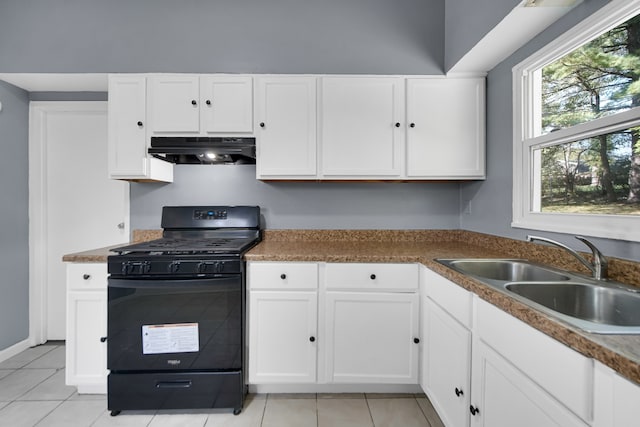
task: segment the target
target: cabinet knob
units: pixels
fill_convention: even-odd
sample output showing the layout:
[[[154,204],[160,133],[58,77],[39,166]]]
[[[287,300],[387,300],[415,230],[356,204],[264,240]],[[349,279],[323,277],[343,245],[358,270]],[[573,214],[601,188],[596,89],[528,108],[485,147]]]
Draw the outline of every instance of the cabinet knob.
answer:
[[[207,100],[205,101],[206,105],[210,106],[212,104],[211,100]]]
[[[89,280],[91,277],[92,276],[88,274],[84,274],[83,277],[84,280]]]
[[[416,337],[416,338],[413,339],[413,341],[415,344],[419,344],[420,343],[420,339]]]
[[[376,275],[375,274],[371,274],[370,277],[371,280],[375,280],[376,279]]]
[[[282,280],[285,280],[287,276],[285,275],[287,274],[281,274],[280,277]]]
[[[142,127],[143,126],[143,122],[142,121],[138,121],[137,124],[138,127]]]
[[[470,410],[471,414],[475,416],[475,415],[479,413],[479,409],[475,407],[472,405],[470,405]]]
[[[100,343],[101,342],[103,343],[107,341],[107,337],[105,336],[106,337],[101,337],[100,339]]]
[[[316,338],[313,336],[312,335],[309,339],[310,342],[315,342]]]
[[[259,125],[262,129],[263,128],[265,127],[265,123],[264,122],[260,122]]]
[[[464,394],[462,390],[457,388],[456,386],[455,391],[456,396],[460,397],[461,396]]]
[[[396,128],[398,128],[402,125],[398,122],[396,122],[395,125]]]
[[[415,128],[416,124],[415,126],[415,123],[410,123],[410,128]]]
[[[197,105],[197,101],[196,100],[192,100],[191,103],[194,107],[195,106]]]

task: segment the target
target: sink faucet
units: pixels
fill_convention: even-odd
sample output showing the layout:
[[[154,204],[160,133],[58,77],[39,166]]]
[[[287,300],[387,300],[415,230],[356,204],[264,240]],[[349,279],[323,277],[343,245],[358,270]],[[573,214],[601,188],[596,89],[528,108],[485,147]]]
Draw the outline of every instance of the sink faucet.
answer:
[[[575,238],[581,241],[591,249],[593,257],[593,264],[588,261],[574,250],[567,246],[551,239],[537,236],[528,235],[525,239],[529,242],[532,242],[536,240],[552,244],[564,249],[576,258],[592,272],[594,280],[606,280],[608,273],[608,263],[605,257],[595,246],[595,245],[582,236],[575,236]]]

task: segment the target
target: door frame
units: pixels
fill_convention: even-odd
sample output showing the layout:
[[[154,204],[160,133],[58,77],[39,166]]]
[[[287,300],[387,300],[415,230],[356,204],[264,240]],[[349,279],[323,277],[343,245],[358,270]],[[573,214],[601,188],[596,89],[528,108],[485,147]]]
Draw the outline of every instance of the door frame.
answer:
[[[102,112],[107,113],[107,101],[31,101],[29,108],[29,242],[29,346],[43,344],[47,339],[47,281],[45,276],[49,261],[47,255],[48,240],[46,218],[48,210],[48,197],[46,189],[47,165],[47,143],[46,126],[48,113],[75,112],[79,114]],[[125,204],[128,213],[129,207],[128,186],[126,191]],[[126,222],[128,225],[129,219],[127,214]]]

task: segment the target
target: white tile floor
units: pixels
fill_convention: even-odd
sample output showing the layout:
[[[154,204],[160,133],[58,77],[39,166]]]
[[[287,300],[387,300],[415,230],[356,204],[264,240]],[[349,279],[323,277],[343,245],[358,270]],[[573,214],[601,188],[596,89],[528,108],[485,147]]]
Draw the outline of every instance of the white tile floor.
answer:
[[[242,414],[236,416],[225,410],[137,411],[126,411],[115,417],[111,417],[107,407],[105,395],[78,395],[73,387],[64,385],[64,343],[49,343],[25,351],[10,359],[0,363],[0,427],[68,427],[100,426],[147,427],[306,427],[410,427],[415,426],[444,427],[427,398],[422,395],[319,394],[293,395],[248,395]]]

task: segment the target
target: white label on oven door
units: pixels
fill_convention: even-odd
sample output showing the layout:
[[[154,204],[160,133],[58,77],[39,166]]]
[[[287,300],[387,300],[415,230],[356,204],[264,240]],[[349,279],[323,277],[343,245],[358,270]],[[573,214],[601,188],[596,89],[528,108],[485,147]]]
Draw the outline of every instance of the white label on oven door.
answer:
[[[142,325],[142,336],[143,354],[177,353],[188,352],[195,352],[199,351],[198,323],[185,323],[181,324]]]

